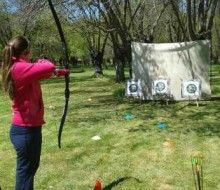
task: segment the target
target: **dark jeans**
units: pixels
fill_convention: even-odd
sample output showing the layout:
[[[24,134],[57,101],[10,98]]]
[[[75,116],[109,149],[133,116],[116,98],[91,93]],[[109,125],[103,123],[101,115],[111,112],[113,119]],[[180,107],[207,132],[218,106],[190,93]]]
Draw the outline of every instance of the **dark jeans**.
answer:
[[[12,125],[10,131],[10,137],[12,144],[13,144],[17,154],[17,158],[16,177],[16,181],[15,190],[33,190],[34,186],[34,177],[37,170],[39,166],[40,160],[41,149],[42,139],[41,126],[37,127],[23,127]]]

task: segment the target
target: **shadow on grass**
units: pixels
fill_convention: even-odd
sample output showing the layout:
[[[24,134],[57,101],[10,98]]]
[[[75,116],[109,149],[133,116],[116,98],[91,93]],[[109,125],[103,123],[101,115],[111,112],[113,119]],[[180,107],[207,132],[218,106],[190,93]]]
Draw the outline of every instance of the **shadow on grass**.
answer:
[[[201,127],[194,129],[194,131],[198,133],[201,136],[207,136],[209,137],[216,136],[220,137],[220,124],[212,123],[203,123],[205,124]]]
[[[134,128],[129,129],[128,132],[146,132],[149,131],[147,132],[151,131],[151,128],[148,126],[138,125],[140,126],[138,126]]]
[[[137,132],[150,132],[153,130],[158,130],[158,134],[159,133],[163,131],[170,134],[173,133],[178,133],[187,134],[193,132],[195,132],[198,136],[202,137],[203,136],[210,137],[217,136],[215,137],[220,137],[220,124],[212,123],[210,123],[206,122],[201,125],[202,126],[192,127],[192,125],[185,126],[180,128],[181,127],[176,128],[172,126],[170,127],[169,123],[167,129],[158,129],[156,128],[156,124],[155,126],[145,126],[141,125],[137,126],[134,128],[128,130],[128,132],[132,133]]]
[[[218,96],[212,96],[211,99],[213,101],[220,101],[220,95]]]
[[[167,133],[181,133],[185,134],[189,133],[194,132],[199,136],[214,137],[212,136],[220,137],[220,124],[218,121],[218,115],[220,116],[219,109],[220,111],[220,106],[219,101],[207,101],[205,102],[201,102],[197,108],[196,104],[189,103],[184,105],[182,102],[175,105],[170,105],[166,106],[155,104],[154,106],[150,105],[148,107],[140,106],[134,106],[133,112],[140,113],[136,117],[142,120],[146,120],[146,123],[136,126],[128,131],[130,132],[149,132],[156,129],[156,123],[161,120],[168,124],[168,128],[164,129]],[[152,126],[152,121],[155,121],[155,126]],[[150,127],[148,121],[151,121]],[[159,130],[159,132],[163,130]],[[144,110],[145,107],[145,112]]]
[[[93,81],[95,81],[91,84],[88,85],[91,87],[102,87],[109,86],[109,83],[113,83],[114,80],[113,79],[111,76],[105,76],[104,74],[103,78],[108,78],[110,79],[104,82],[98,81],[95,80],[98,79],[91,75],[83,75],[81,76],[70,76],[70,83],[86,82]],[[42,84],[55,84],[64,83],[64,77],[53,77],[47,80],[44,80],[43,79]]]
[[[74,77],[76,76],[70,76],[70,83],[83,82],[94,80],[95,79],[91,76],[88,76],[84,75],[86,76],[82,76],[78,77],[80,76]],[[64,83],[64,79],[65,81],[64,77],[54,77],[52,78],[51,78],[47,80],[43,80],[42,83],[43,84],[55,84]]]
[[[140,183],[142,182],[138,179],[134,177],[123,177],[118,179],[117,179],[112,182],[108,185],[103,188],[103,190],[113,190],[111,189],[122,183],[128,180],[134,180],[139,183]]]
[[[102,89],[97,89],[95,90],[91,89],[87,89],[87,87],[84,87],[84,89],[76,90],[75,89],[73,93],[78,94],[89,94],[90,95],[98,93],[102,93],[109,92],[108,90]],[[95,98],[93,96],[90,98]]]

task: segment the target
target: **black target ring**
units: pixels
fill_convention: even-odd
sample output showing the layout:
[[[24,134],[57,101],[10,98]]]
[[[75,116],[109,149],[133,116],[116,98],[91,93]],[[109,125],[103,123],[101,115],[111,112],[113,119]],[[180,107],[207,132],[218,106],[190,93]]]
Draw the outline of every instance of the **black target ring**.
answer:
[[[188,85],[187,85],[186,89],[188,93],[192,94],[196,93],[197,89],[197,86],[194,84],[190,84]]]
[[[129,91],[132,93],[134,93],[138,91],[138,86],[135,84],[131,84],[129,87]]]
[[[162,92],[165,88],[166,86],[164,82],[158,82],[157,84],[156,82],[155,89],[157,92]]]

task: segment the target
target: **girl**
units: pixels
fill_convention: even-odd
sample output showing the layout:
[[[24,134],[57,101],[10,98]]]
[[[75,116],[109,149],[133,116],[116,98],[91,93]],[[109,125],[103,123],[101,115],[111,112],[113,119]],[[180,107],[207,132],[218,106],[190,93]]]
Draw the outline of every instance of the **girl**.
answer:
[[[10,131],[10,137],[12,144],[13,144],[17,154],[16,181],[15,190],[32,190],[34,185],[34,176],[39,166],[40,160],[42,138],[41,129],[43,124],[45,123],[43,118],[44,114],[44,109],[41,89],[39,80],[50,78],[54,74],[58,76],[63,76],[69,73],[69,71],[65,69],[55,69],[55,66],[49,61],[45,59],[41,59],[32,65],[29,61],[31,55],[29,43],[26,38],[22,36],[18,36],[10,41],[6,46],[3,52],[2,81],[3,91],[7,93],[12,100],[12,125]]]

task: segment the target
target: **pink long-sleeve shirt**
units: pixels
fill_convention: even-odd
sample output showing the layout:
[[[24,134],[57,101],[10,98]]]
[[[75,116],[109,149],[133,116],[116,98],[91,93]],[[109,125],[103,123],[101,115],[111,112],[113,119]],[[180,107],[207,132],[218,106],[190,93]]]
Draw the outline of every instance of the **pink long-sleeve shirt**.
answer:
[[[21,126],[25,126],[32,127],[41,126],[45,123],[44,120],[44,108],[40,83],[40,80],[50,78],[53,74],[55,67],[49,60],[41,59],[34,63],[30,63],[25,60],[21,59],[15,59],[13,65],[11,69],[11,73],[14,84],[14,97],[12,103],[12,110],[13,114],[12,119],[12,124]]]

